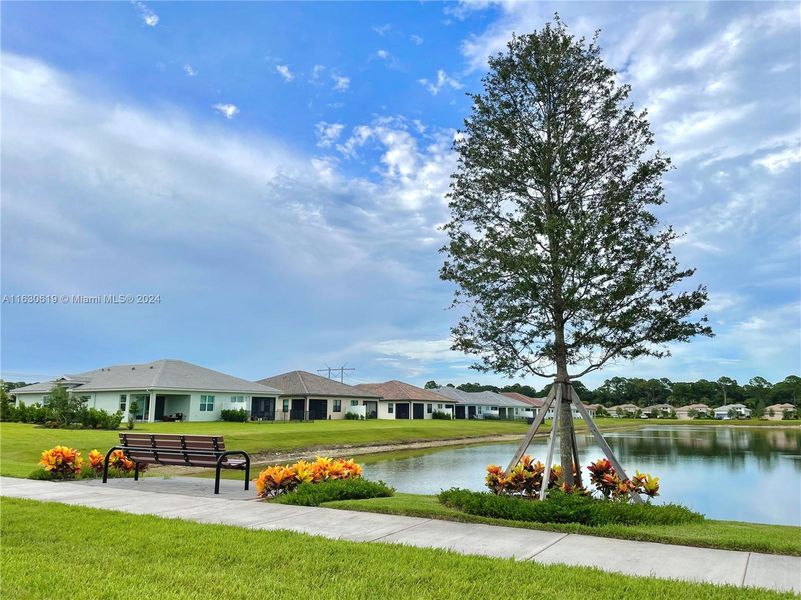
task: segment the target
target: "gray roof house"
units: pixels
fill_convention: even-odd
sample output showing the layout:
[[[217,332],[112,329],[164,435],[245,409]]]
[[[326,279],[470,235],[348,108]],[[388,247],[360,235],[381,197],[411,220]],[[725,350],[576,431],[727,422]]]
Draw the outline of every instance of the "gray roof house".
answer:
[[[469,392],[450,387],[442,387],[431,390],[436,393],[450,398],[455,401],[455,415],[457,419],[477,419],[488,418],[519,419],[532,418],[534,414],[533,407],[526,403],[493,391]]]
[[[279,405],[275,408],[276,420],[305,420],[338,419],[344,418],[346,413],[351,412],[366,418],[375,418],[378,414],[378,403],[381,395],[305,371],[297,370],[262,379],[256,383],[281,389]]]
[[[254,398],[276,398],[281,392],[277,389],[179,360],[163,359],[147,363],[114,365],[73,375],[63,375],[52,380],[18,388],[13,391],[17,399],[29,404],[35,402],[46,403],[48,394],[54,386],[64,386],[73,394],[86,398],[88,406],[112,412],[120,410],[126,415],[134,406],[137,419],[148,421],[162,420],[167,415],[181,415],[183,420],[218,420],[222,409],[231,408],[250,410]]]

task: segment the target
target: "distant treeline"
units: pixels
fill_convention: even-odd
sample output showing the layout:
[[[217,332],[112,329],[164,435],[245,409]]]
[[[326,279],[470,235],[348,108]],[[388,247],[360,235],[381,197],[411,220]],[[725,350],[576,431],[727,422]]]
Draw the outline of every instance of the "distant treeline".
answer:
[[[608,407],[629,403],[642,407],[664,403],[678,407],[696,403],[703,403],[713,407],[735,403],[742,403],[757,412],[772,404],[789,403],[798,406],[801,399],[801,376],[791,375],[774,384],[761,377],[754,377],[743,385],[728,377],[721,377],[716,382],[703,379],[693,382],[673,382],[666,378],[650,379],[615,377],[607,380],[598,388],[591,390],[579,381],[574,381],[573,386],[584,403],[597,403]],[[528,385],[514,384],[501,387],[476,383],[467,383],[456,386],[451,383],[447,386],[470,392],[480,391],[515,392],[532,397],[544,397],[550,388],[550,383],[538,389]],[[436,381],[428,381],[424,387],[431,389],[440,386]]]

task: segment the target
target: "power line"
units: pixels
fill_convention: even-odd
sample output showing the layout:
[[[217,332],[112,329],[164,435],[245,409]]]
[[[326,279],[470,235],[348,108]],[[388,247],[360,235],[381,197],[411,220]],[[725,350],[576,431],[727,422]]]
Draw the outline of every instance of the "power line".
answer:
[[[338,368],[327,367],[324,369],[318,369],[317,372],[320,373],[327,373],[328,379],[332,379],[332,374],[339,373],[340,382],[344,384],[344,376],[346,372],[352,372],[356,370],[355,368],[348,368],[344,365]]]

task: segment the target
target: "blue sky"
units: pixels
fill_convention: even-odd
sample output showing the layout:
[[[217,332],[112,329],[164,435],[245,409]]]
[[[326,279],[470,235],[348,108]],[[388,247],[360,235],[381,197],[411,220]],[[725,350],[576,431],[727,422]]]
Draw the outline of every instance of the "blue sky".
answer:
[[[458,316],[447,309],[453,289],[438,279],[442,235],[437,227],[449,218],[443,195],[455,163],[449,144],[471,106],[465,92],[478,91],[488,55],[502,49],[512,33],[537,30],[557,9],[572,31],[587,35],[600,27],[605,58],[632,87],[635,104],[648,107],[657,143],[677,164],[665,183],[669,202],[659,216],[687,234],[675,248],[681,263],[697,267],[696,281],[709,285],[709,315],[717,336],[674,347],[673,358],[616,364],[585,380],[591,387],[614,375],[692,379],[728,375],[744,381],[757,374],[774,381],[799,370],[801,359],[800,228],[801,162],[801,14],[798,3],[396,3],[2,3],[2,294],[159,294],[159,305],[2,305],[2,376],[30,380],[117,363],[177,357],[248,378],[347,364],[356,368],[348,382],[402,379],[411,382],[506,381],[468,370],[471,359],[449,350],[449,329]]]

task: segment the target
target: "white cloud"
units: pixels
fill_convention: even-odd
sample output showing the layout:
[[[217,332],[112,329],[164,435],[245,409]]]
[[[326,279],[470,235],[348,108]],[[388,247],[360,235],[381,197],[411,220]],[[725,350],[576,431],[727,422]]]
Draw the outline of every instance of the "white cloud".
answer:
[[[189,64],[185,64],[183,68],[183,69],[188,76],[193,77],[197,75],[197,71]]]
[[[276,65],[276,70],[284,79],[287,82],[294,80],[295,76],[291,71],[288,65]]]
[[[465,361],[465,354],[451,349],[452,339],[428,340],[390,339],[372,344],[371,350],[380,355],[424,362],[441,361]]]
[[[406,131],[402,122],[383,120],[366,127],[387,144],[387,164],[367,178],[342,176],[336,158],[304,156],[273,139],[229,131],[216,125],[192,121],[181,111],[163,106],[154,112],[113,99],[105,102],[85,93],[69,78],[39,62],[6,54],[2,64],[2,103],[9,120],[3,135],[3,219],[17,234],[4,235],[4,256],[14,267],[4,268],[4,285],[29,290],[31,284],[72,292],[100,287],[120,288],[122,273],[139,273],[137,280],[171,295],[173,308],[184,306],[185,295],[214,281],[228,290],[245,288],[273,304],[284,301],[267,292],[278,282],[304,291],[290,311],[314,312],[308,305],[322,286],[326,289],[325,304],[349,312],[359,306],[348,326],[352,337],[362,322],[368,331],[385,319],[387,308],[379,309],[368,300],[380,291],[397,297],[439,283],[429,276],[440,258],[417,241],[433,235],[431,223],[443,220],[446,209],[441,197],[448,184],[448,147],[433,136],[405,142],[415,153],[406,159],[396,155]],[[327,124],[321,134],[332,140],[341,133],[339,124]],[[32,187],[27,173],[47,173]],[[421,201],[410,211],[408,197],[417,193]],[[235,114],[234,108],[215,107],[222,115]],[[417,166],[411,173],[405,163]],[[365,283],[366,272],[375,274]],[[205,303],[199,299],[190,309]]]
[[[348,91],[350,83],[350,78],[332,73],[331,77],[335,84],[333,89],[337,91]]]
[[[235,115],[239,114],[239,109],[236,105],[228,103],[218,103],[213,106],[213,108],[228,119],[233,119]]]
[[[376,53],[378,57],[382,59],[386,59],[389,57],[389,53],[385,50],[383,49],[379,49]]]
[[[334,142],[339,138],[345,126],[340,123],[330,123],[322,121],[315,124],[315,131],[318,139],[317,146],[323,148],[331,147]]]
[[[146,25],[151,27],[155,27],[159,21],[159,17],[148,7],[142,2],[138,0],[132,0],[132,4],[136,7],[141,17]]]
[[[314,81],[318,81],[327,68],[323,65],[317,64],[313,66],[312,71],[311,79]]]
[[[418,46],[423,44],[424,40],[422,37],[416,34],[413,34],[409,36],[409,41],[413,44]]]
[[[437,95],[443,88],[447,87],[455,90],[462,89],[463,85],[459,81],[452,77],[448,76],[443,69],[438,70],[436,80],[432,82],[425,78],[418,80],[420,84],[424,86],[432,95]]]
[[[755,160],[753,164],[762,166],[774,174],[787,169],[794,164],[801,162],[801,145],[794,148],[789,148],[779,152],[772,153],[759,159]]]
[[[392,26],[392,25],[387,23],[379,26],[373,26],[373,31],[379,35],[383,37],[385,35],[391,30]]]

